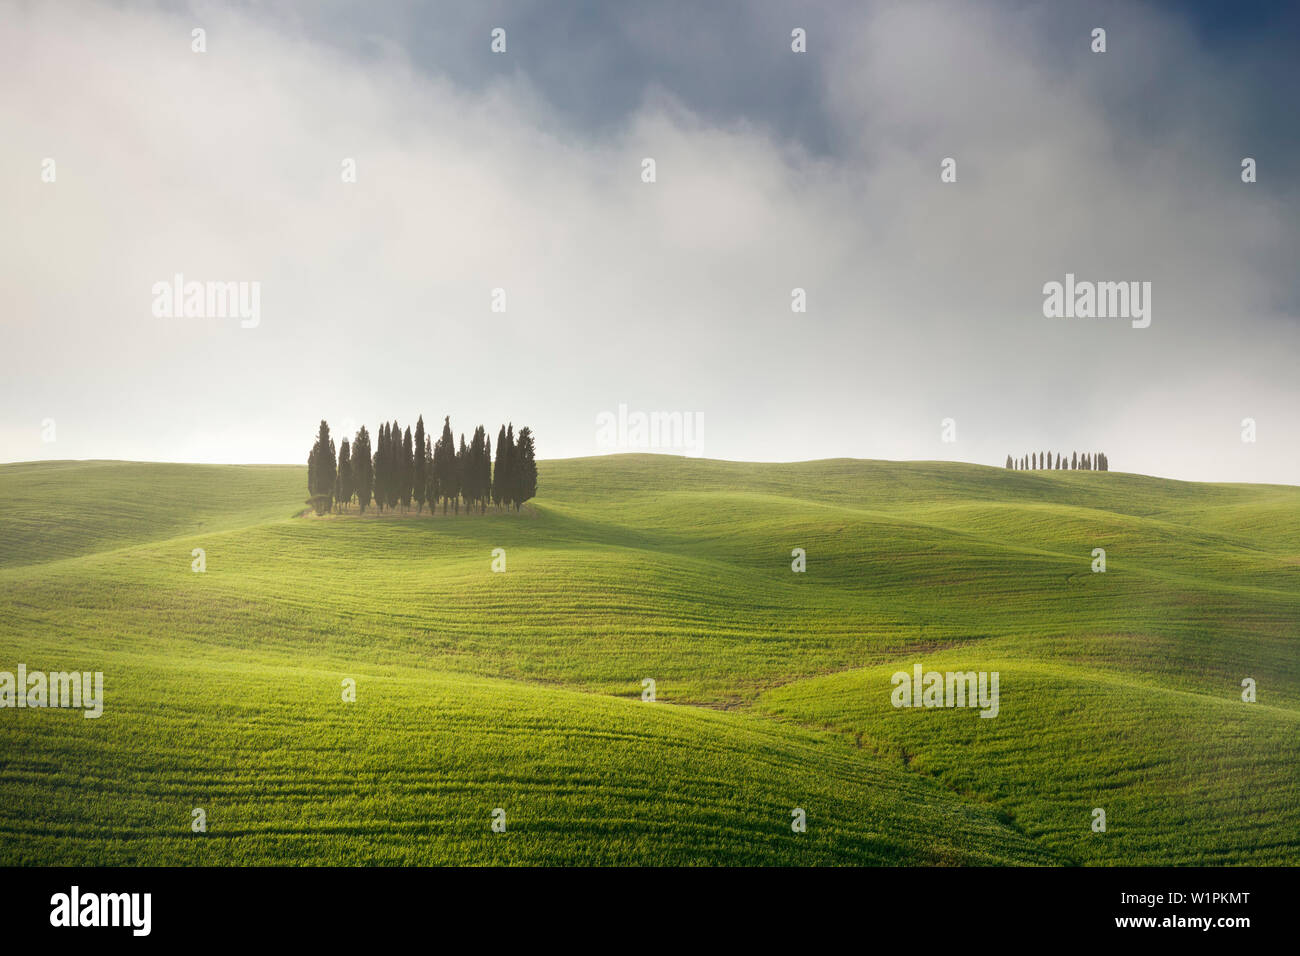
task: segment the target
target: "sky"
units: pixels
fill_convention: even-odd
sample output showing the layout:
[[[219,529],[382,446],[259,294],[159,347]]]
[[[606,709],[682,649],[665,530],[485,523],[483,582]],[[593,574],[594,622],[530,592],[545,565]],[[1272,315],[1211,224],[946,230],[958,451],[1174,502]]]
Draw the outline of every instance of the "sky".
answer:
[[[1300,123],[1295,106],[1300,16],[1289,4],[842,2],[351,4],[328,2],[234,4],[0,3],[0,460],[77,459],[303,463],[322,417],[339,437],[383,420],[473,426],[531,425],[540,459],[647,449],[759,462],[825,458],[944,459],[990,464],[1041,449],[1106,451],[1112,469],[1186,479],[1300,484]],[[1150,321],[1044,315],[1045,287],[1066,278],[1149,287]],[[179,273],[185,282],[234,282],[258,293],[257,317],[202,301],[193,313],[159,301]],[[689,443],[643,449],[637,434],[601,428],[622,414],[678,413],[701,426]],[[792,51],[792,30],[805,30],[806,52]],[[1255,160],[1255,182],[1243,182],[1243,159]]]

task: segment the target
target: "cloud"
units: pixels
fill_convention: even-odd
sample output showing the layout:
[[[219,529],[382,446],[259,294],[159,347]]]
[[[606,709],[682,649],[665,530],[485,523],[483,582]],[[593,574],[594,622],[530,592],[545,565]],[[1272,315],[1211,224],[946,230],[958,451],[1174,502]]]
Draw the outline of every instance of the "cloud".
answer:
[[[736,458],[941,457],[1000,463],[1006,454],[1045,447],[1106,449],[1116,468],[1185,477],[1300,482],[1294,370],[1298,347],[1294,274],[1279,249],[1295,247],[1295,226],[1265,168],[1260,184],[1241,184],[1236,164],[1253,149],[1232,106],[1242,81],[1199,58],[1197,39],[1164,13],[1114,8],[1106,55],[1087,52],[1088,19],[1035,9],[1025,15],[983,5],[911,3],[835,11],[835,29],[810,30],[814,124],[695,105],[690,83],[645,81],[629,110],[585,126],[552,100],[545,77],[564,72],[568,50],[494,59],[485,40],[444,72],[397,36],[356,48],[292,30],[291,19],[205,9],[201,15],[100,6],[16,8],[0,36],[3,204],[14,213],[0,245],[6,326],[4,456],[294,461],[304,456],[317,420],[451,417],[458,430],[512,419],[534,425],[543,457],[596,453],[595,415],[619,407],[704,412],[707,456]],[[1042,318],[1042,287],[1065,275],[1153,282],[1153,325]],[[150,287],[175,274],[262,282],[262,324],[153,317]],[[786,42],[745,55],[744,71],[788,70]],[[673,49],[675,62],[726,55],[726,36]],[[675,28],[636,24],[648,56]],[[749,38],[778,32],[769,8],[740,33]],[[1238,421],[1249,415],[1261,422],[1258,445],[1242,446]],[[57,159],[58,183],[39,182],[40,159]],[[939,442],[942,417],[958,420],[958,443]],[[190,28],[207,29],[208,53],[190,52]],[[958,182],[939,183],[939,161],[957,159]],[[790,290],[807,289],[808,313],[790,313]],[[39,422],[57,419],[59,442],[41,444]],[[340,182],[344,157],[357,159],[358,183]],[[654,157],[659,181],[641,183],[640,162]],[[507,313],[489,311],[496,287],[506,289]],[[806,142],[789,134],[822,123],[823,135]],[[529,48],[529,33],[511,29],[511,49]]]

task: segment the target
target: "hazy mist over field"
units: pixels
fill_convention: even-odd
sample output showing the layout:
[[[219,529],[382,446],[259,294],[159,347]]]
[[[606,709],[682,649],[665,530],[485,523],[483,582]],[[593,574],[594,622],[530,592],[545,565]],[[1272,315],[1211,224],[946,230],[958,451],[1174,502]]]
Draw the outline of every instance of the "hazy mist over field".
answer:
[[[950,3],[665,5],[644,9],[493,3],[426,8],[384,3],[362,15],[330,4],[271,4],[231,12],[218,6],[1,3],[0,8],[0,298],[2,302],[0,460],[105,458],[206,462],[302,462],[322,416],[336,428],[450,414],[456,431],[527,421],[544,459],[602,453],[596,418],[620,407],[702,415],[704,457],[776,461],[836,457],[957,460],[991,464],[1037,449],[1106,451],[1113,470],[1201,480],[1300,483],[1300,310],[1296,68],[1284,62],[1297,23],[1242,10],[1231,25],[1166,6]],[[1072,274],[1085,281],[1151,282],[1149,328],[1118,318],[1045,318],[1043,286]],[[260,284],[258,321],[155,315],[155,283],[193,280]],[[1089,32],[1106,28],[1107,52],[1091,52]],[[807,29],[807,53],[791,52],[794,27]],[[504,54],[489,49],[494,27],[508,32]],[[1244,157],[1257,161],[1258,182],[1242,182]],[[940,181],[943,159],[956,159],[956,182]],[[807,312],[791,312],[794,288],[806,290]],[[192,51],[193,29],[206,30],[206,52]],[[955,420],[956,442],[941,441],[943,419]],[[1257,441],[1241,440],[1245,418],[1257,423]],[[655,159],[655,182],[643,182],[644,158]]]

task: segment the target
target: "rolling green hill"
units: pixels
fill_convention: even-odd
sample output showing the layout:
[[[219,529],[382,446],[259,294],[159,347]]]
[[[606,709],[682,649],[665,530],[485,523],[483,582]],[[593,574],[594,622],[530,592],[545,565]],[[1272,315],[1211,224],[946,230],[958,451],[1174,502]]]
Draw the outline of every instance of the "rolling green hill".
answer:
[[[747,464],[643,455],[541,462],[539,498],[518,514],[302,517],[305,468],[60,462],[0,465],[0,670],[103,670],[108,701],[98,721],[62,710],[0,710],[0,863],[1082,863],[1300,863],[1300,487],[1185,483],[1111,472],[1023,472],[950,463],[836,460],[793,464]],[[927,669],[1000,672],[1000,711],[892,708],[890,674],[920,664]],[[189,831],[194,807],[207,811],[208,833]],[[806,549],[807,573],[791,573],[791,549]],[[1093,548],[1106,549],[1107,573],[1091,573]],[[507,572],[491,573],[492,549],[506,549]],[[807,812],[807,833],[791,832],[792,809]],[[1258,702],[1241,701],[1245,677],[1258,682]],[[357,702],[341,701],[343,679],[357,681]],[[506,833],[491,832],[493,809],[506,810]],[[1092,832],[1093,808],[1106,810],[1107,832]],[[205,550],[206,572],[191,572],[193,548]],[[641,701],[643,679],[655,680],[657,701]]]

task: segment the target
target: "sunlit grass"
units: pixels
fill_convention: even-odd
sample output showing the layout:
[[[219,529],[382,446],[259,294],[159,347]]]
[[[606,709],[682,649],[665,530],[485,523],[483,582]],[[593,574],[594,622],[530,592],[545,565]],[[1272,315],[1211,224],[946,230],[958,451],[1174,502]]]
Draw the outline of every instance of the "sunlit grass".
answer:
[[[1300,488],[1179,483],[1117,473],[1015,472],[956,464],[837,461],[763,466],[643,455],[541,463],[541,496],[523,513],[405,518],[302,517],[306,469],[53,462],[0,468],[0,668],[103,669],[109,698],[100,721],[58,711],[0,711],[0,861],[168,862],[1269,863],[1299,861]],[[889,673],[930,659],[945,667],[1002,671],[1002,713],[983,721],[972,711],[893,710]],[[189,833],[191,807],[208,808],[209,834]],[[339,681],[359,679],[358,703],[340,701]],[[791,833],[790,810],[807,809],[809,833]],[[1241,678],[1258,681],[1259,703],[1240,701]],[[508,834],[491,833],[489,812],[507,809]],[[1106,807],[1109,832],[1092,834],[1090,812]],[[807,550],[807,573],[790,572],[794,547]],[[641,703],[642,679],[655,679],[658,703]],[[1090,572],[1095,547],[1107,549],[1107,573]],[[492,549],[506,549],[507,573],[491,572]],[[207,572],[191,572],[192,549],[206,551]]]

